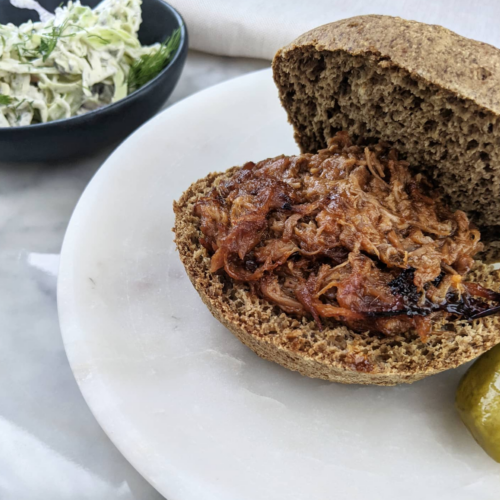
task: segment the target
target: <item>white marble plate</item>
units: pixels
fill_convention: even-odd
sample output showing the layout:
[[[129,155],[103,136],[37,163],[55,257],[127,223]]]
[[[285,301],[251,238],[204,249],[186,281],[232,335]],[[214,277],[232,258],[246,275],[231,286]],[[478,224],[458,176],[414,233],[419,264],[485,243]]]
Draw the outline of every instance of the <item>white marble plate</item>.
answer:
[[[423,499],[498,499],[500,468],[474,442],[454,411],[454,392],[463,369],[445,373],[409,386],[386,388],[338,385],[306,378],[257,357],[214,320],[191,285],[175,252],[171,229],[173,223],[172,202],[198,177],[248,161],[297,151],[268,69],[206,90],[166,110],[130,137],[108,160],[89,185],[75,210],[64,242],[59,284],[59,307],[61,326],[68,357],[82,392],[100,424],[131,463],[169,500],[238,500]]]

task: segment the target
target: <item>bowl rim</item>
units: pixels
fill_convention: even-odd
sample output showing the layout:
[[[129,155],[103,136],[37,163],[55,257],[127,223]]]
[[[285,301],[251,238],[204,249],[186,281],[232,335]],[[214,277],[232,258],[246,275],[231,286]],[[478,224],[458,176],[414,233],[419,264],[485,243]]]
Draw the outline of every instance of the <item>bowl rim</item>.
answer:
[[[141,87],[123,98],[115,102],[87,112],[81,115],[64,118],[47,122],[27,125],[16,127],[0,127],[0,133],[14,133],[43,128],[47,128],[63,124],[76,124],[83,123],[90,118],[107,113],[109,110],[118,108],[121,105],[138,98],[147,91],[149,87],[162,78],[170,69],[179,58],[187,42],[187,29],[184,20],[179,12],[171,5],[164,0],[153,0],[170,10],[178,22],[181,30],[181,37],[178,49],[171,60],[166,67],[161,70],[157,75]]]

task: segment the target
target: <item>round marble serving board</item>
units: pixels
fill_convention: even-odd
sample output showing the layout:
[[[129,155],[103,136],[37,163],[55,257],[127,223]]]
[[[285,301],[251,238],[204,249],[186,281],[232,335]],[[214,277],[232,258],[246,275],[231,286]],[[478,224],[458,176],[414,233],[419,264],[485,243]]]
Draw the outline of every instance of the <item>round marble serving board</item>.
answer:
[[[58,294],[61,327],[68,358],[85,399],[106,433],[138,471],[169,500],[313,500],[382,498],[386,500],[434,498],[459,500],[472,498],[497,499],[500,488],[500,467],[477,446],[454,410],[454,392],[464,368],[450,371],[411,385],[388,388],[339,385],[303,377],[257,357],[212,317],[191,285],[178,258],[171,230],[174,220],[171,203],[195,180],[212,171],[221,171],[244,162],[297,151],[269,69],[210,88],[171,107],[140,128],[107,160],[86,189],[71,219],[62,252]]]

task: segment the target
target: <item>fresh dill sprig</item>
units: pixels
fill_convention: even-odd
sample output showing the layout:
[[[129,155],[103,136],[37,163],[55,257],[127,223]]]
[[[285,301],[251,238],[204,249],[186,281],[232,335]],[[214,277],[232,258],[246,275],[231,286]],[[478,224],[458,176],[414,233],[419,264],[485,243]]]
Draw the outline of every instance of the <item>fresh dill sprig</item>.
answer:
[[[32,59],[36,59],[42,57],[43,62],[47,62],[46,61],[55,48],[59,39],[71,37],[75,36],[75,33],[67,34],[63,34],[68,26],[68,20],[67,20],[59,26],[52,27],[48,32],[41,34],[41,39],[38,47],[34,49],[27,49],[27,42],[31,41],[33,34],[33,30],[30,35],[26,34],[22,35],[22,41],[13,45],[18,55],[18,57],[21,63],[30,63]]]
[[[26,98],[21,99],[23,100],[19,100],[19,102],[12,108],[14,112],[16,120],[19,122],[21,117],[18,111],[19,107],[26,102]]]
[[[65,37],[72,37],[76,35],[74,33],[65,35],[63,34],[68,25],[68,20],[67,20],[59,26],[52,27],[51,31],[47,34],[42,36],[39,47],[38,46],[38,51],[42,57],[43,62],[45,62],[55,48],[59,39]]]
[[[46,37],[48,38],[43,37],[40,42],[39,48],[39,52],[42,56],[43,61],[45,62],[56,46],[57,40],[55,37]]]
[[[181,35],[181,27],[179,27],[161,44],[157,51],[150,54],[143,55],[137,60],[132,63],[129,71],[127,85],[128,83],[128,94],[140,88],[160,73],[165,66],[169,63],[179,47]]]
[[[20,106],[25,102],[28,100],[25,98],[21,99],[23,100],[19,100],[19,101],[13,108],[16,112]]]
[[[27,49],[25,45],[25,42],[19,42],[21,43],[14,44],[15,49],[17,52],[21,64],[31,63],[30,59],[34,59],[39,57],[39,54],[38,50],[35,50]],[[28,61],[23,61],[23,59],[27,60]]]
[[[4,94],[0,94],[0,105],[9,105],[13,102],[13,98],[9,96]]]

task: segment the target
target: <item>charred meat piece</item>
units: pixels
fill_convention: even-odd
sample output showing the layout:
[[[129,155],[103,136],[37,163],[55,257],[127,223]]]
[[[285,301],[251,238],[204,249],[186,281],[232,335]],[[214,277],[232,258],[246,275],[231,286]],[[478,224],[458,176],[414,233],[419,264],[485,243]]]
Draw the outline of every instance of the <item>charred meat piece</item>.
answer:
[[[247,164],[226,181],[218,183],[208,196],[199,200],[194,211],[201,220],[202,243],[212,255],[210,272],[224,272],[234,280],[251,283],[251,289],[287,313],[299,316],[311,315],[321,329],[321,318],[334,318],[356,331],[371,331],[390,335],[416,330],[424,340],[431,330],[432,321],[445,316],[475,319],[499,312],[500,294],[462,280],[473,266],[475,254],[481,251],[480,234],[461,211],[451,211],[421,175],[412,176],[407,162],[398,159],[397,152],[384,143],[368,146],[354,145],[346,133],[341,132],[329,141],[328,147],[314,155],[284,156]]]

